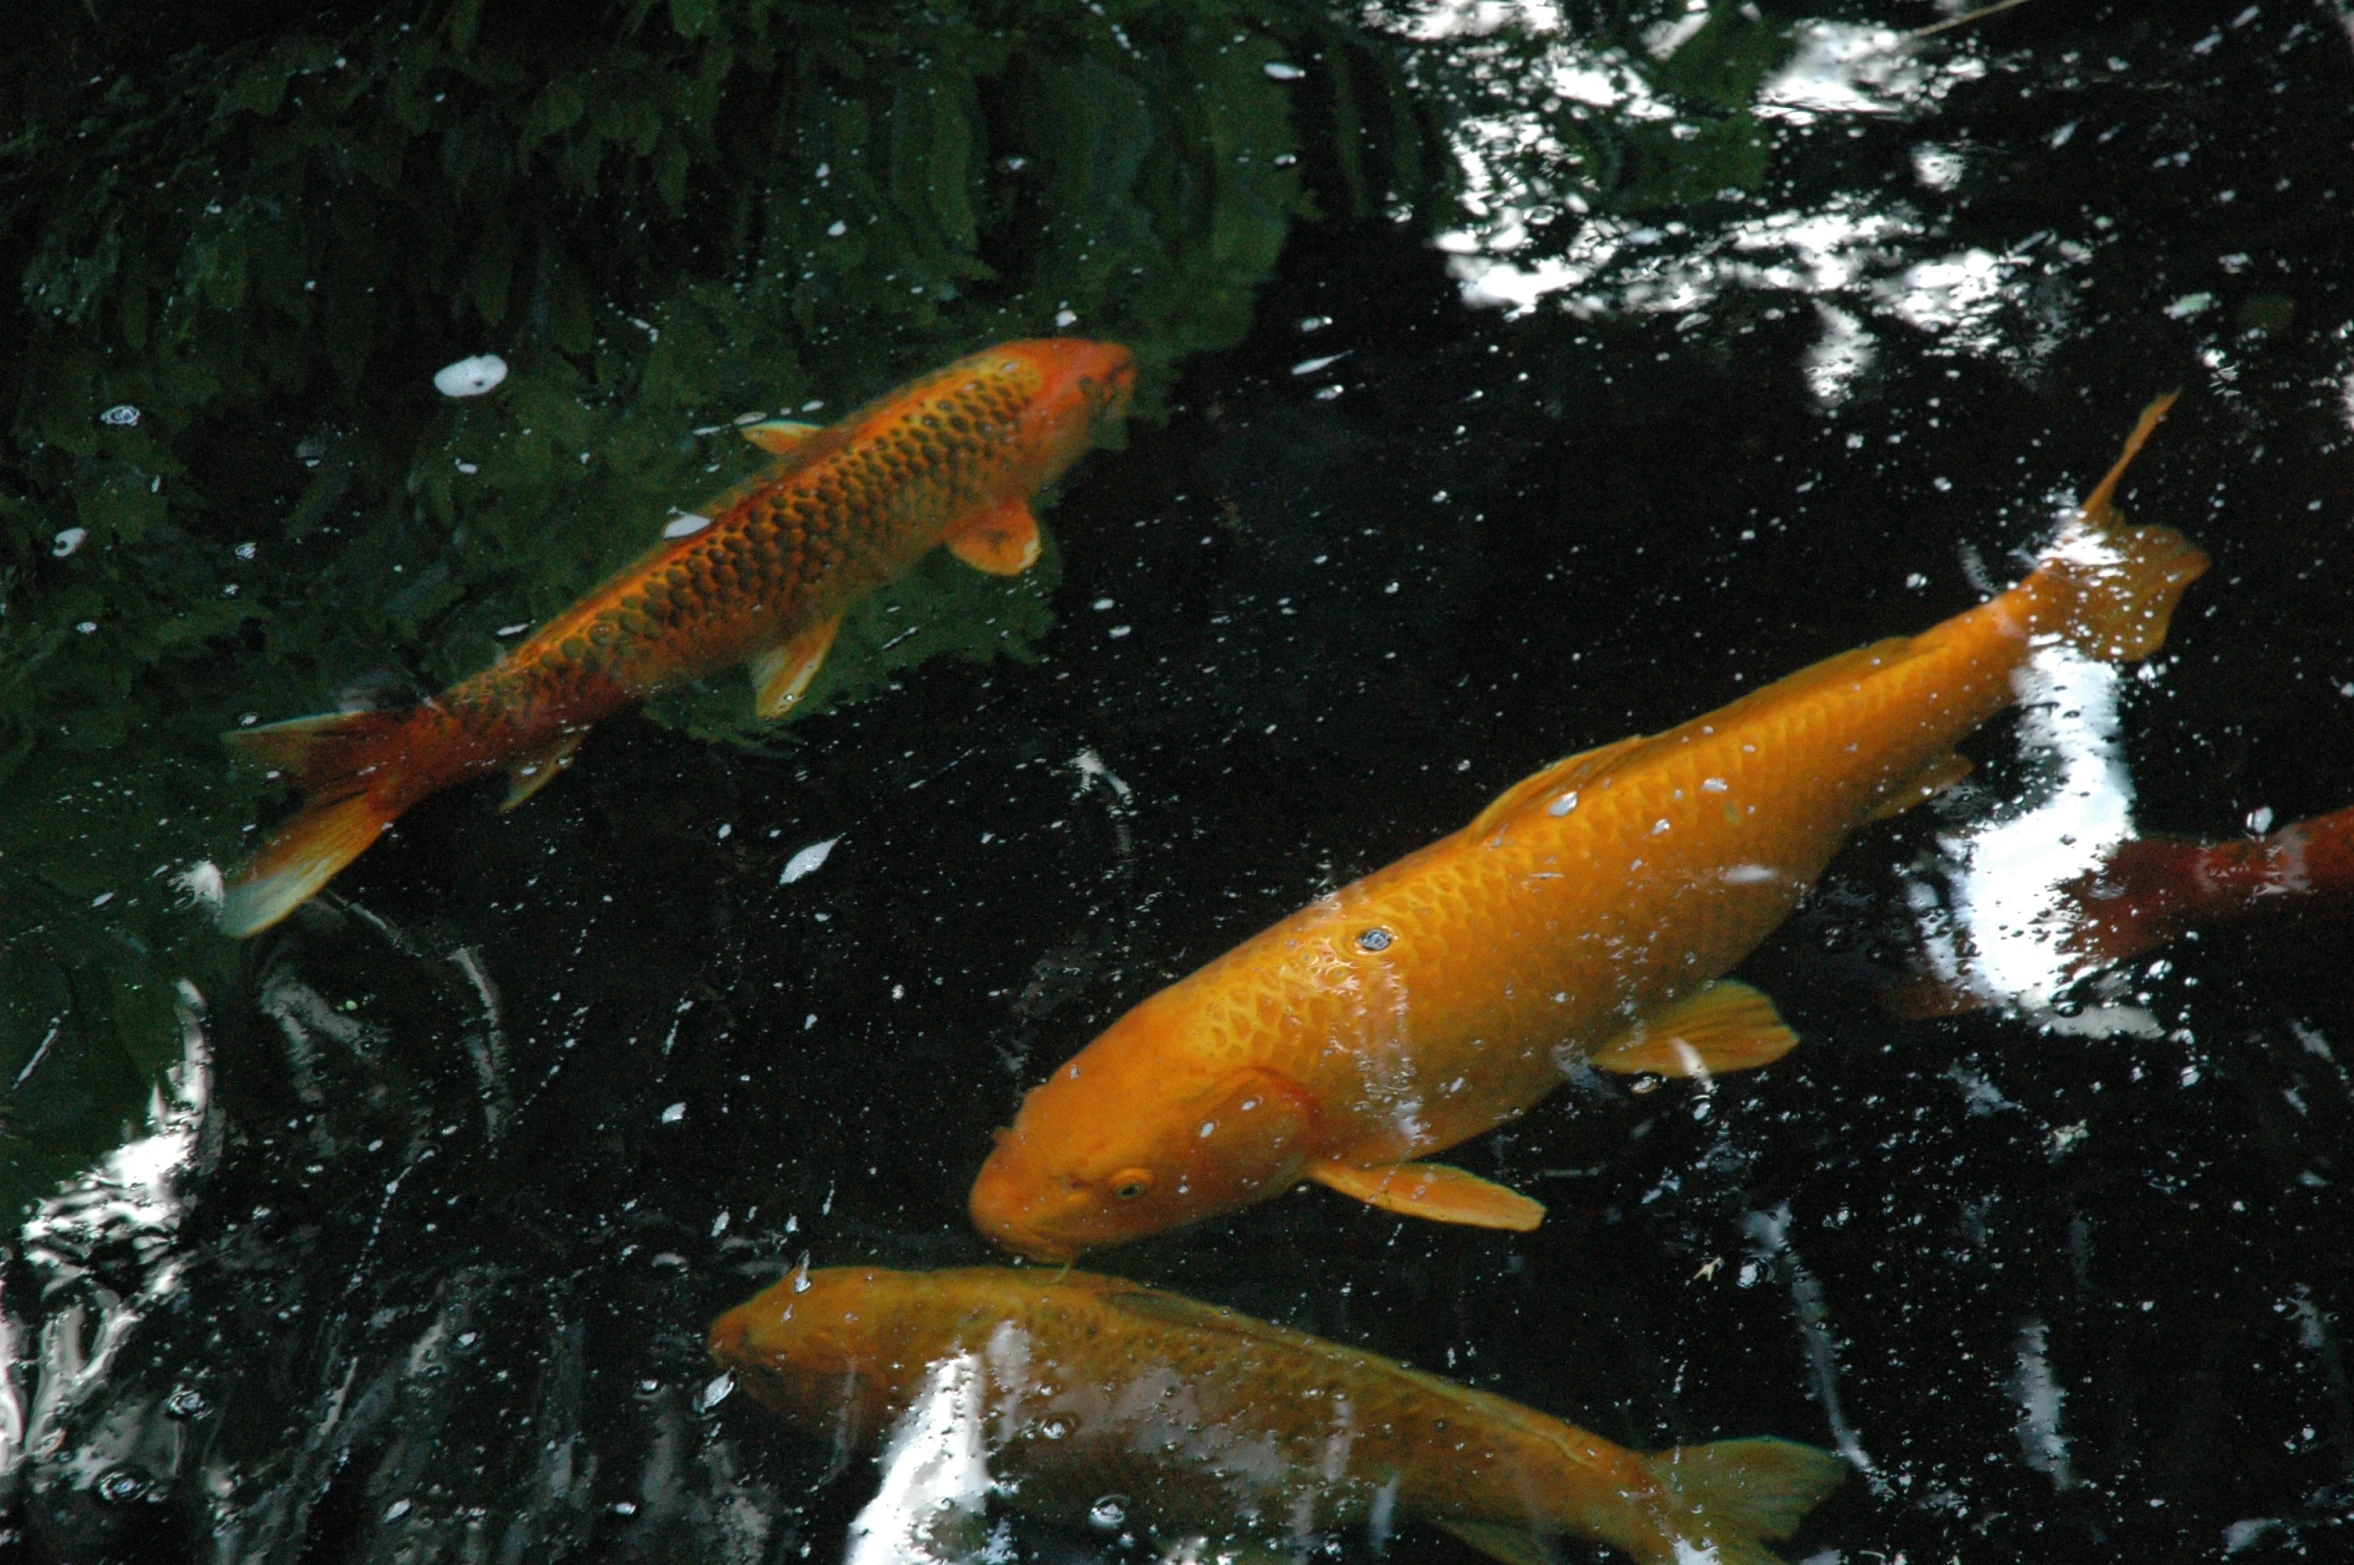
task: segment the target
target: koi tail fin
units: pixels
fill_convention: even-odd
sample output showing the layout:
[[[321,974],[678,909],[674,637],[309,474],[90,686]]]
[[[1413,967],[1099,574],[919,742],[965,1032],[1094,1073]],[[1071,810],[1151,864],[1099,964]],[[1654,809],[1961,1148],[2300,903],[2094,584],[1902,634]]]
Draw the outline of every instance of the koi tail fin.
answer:
[[[1658,1452],[1643,1459],[1652,1472],[1682,1503],[1684,1528],[1694,1535],[1676,1539],[1660,1554],[1660,1565],[1695,1557],[1712,1557],[1723,1565],[1779,1565],[1778,1558],[1766,1545],[1789,1538],[1812,1509],[1847,1477],[1848,1462],[1831,1452],[1779,1439],[1758,1438],[1721,1441]]]
[[[1444,1519],[1437,1524],[1503,1565],[1551,1565],[1556,1557],[1543,1535],[1573,1532],[1604,1537],[1647,1565],[1680,1565],[1704,1559],[1719,1565],[1783,1565],[1767,1544],[1789,1538],[1816,1504],[1847,1476],[1848,1463],[1831,1452],[1787,1441],[1760,1438],[1728,1440],[1653,1453],[1639,1458],[1672,1496],[1665,1514],[1646,1509],[1633,1527],[1595,1529],[1591,1510],[1577,1523],[1529,1529],[1501,1524]]]
[[[2117,484],[2175,398],[2170,393],[2152,402],[2143,412],[2120,457],[2049,550],[2027,585],[2035,629],[2060,632],[2087,654],[2115,663],[2148,657],[2162,645],[2182,590],[2208,568],[2207,556],[2172,527],[2127,525],[2112,503]]]
[[[283,919],[375,841],[398,811],[387,783],[398,769],[408,713],[371,711],[319,715],[226,733],[223,737],[234,752],[293,776],[308,797],[300,811],[274,834],[226,891],[217,925],[231,937],[247,937]]]

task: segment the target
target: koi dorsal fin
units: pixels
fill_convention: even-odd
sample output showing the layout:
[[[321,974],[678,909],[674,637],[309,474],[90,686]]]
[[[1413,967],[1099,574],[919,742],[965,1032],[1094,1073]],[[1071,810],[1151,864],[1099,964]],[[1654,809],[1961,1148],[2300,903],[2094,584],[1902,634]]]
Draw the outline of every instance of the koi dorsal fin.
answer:
[[[812,438],[822,432],[823,426],[782,418],[765,420],[738,426],[738,431],[744,439],[762,450],[779,457],[789,456],[801,451]]]
[[[1573,793],[1580,785],[1594,780],[1651,742],[1650,736],[1635,736],[1574,755],[1521,780],[1491,802],[1471,824],[1469,830],[1475,833],[1500,824],[1545,795]]]

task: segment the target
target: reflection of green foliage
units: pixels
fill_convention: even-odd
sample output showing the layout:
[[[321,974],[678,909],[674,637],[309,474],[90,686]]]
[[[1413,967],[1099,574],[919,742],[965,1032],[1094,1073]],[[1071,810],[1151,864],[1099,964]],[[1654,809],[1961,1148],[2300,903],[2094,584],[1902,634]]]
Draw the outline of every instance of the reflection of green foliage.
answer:
[[[405,700],[486,664],[509,626],[546,617],[640,550],[667,516],[726,486],[759,460],[723,427],[741,411],[847,406],[983,341],[1071,328],[1131,343],[1154,383],[1187,354],[1238,339],[1292,220],[1310,209],[1298,158],[1332,176],[1326,204],[1353,211],[1415,185],[1417,125],[1389,60],[1301,0],[892,0],[827,7],[777,0],[404,0],[369,8],[249,7],[232,22],[147,0],[17,8],[0,30],[0,253],[23,286],[0,356],[10,432],[0,469],[0,1086],[45,1052],[0,1109],[0,1207],[12,1208],[120,1133],[154,1068],[177,1055],[172,981],[215,982],[233,959],[172,883],[185,865],[238,856],[256,785],[231,775],[214,736],[240,719],[317,711],[366,686]],[[937,561],[853,617],[808,708],[873,691],[894,669],[940,652],[1020,656],[1047,627],[1051,570],[1007,584]],[[664,701],[657,714],[704,734],[753,738],[740,678]],[[439,364],[489,350],[513,367],[496,393],[457,403],[430,389]],[[1313,62],[1310,81],[1287,86],[1266,65]]]
[[[1533,34],[1513,28],[1468,40],[1450,38],[1409,51],[1409,78],[1443,98],[1458,118],[1459,134],[1484,157],[1516,206],[1543,209],[1570,200],[1625,213],[1644,213],[1704,203],[1728,191],[1750,193],[1762,186],[1767,142],[1752,108],[1757,90],[1789,52],[1788,28],[1750,4],[1713,0],[1699,13],[1678,0],[1574,0],[1563,6],[1560,30]],[[1604,105],[1562,90],[1564,70],[1607,85],[1617,101]],[[1481,133],[1481,117],[1501,114],[1508,130],[1492,138]]]

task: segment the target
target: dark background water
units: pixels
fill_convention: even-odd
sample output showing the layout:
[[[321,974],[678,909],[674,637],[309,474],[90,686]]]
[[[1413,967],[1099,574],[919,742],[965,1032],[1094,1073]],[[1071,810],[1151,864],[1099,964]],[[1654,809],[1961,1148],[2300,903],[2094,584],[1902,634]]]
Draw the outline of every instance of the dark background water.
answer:
[[[706,1406],[705,1322],[802,1259],[922,1266],[989,1260],[961,1214],[971,1172],[1025,1085],[1134,1001],[1320,892],[1457,826],[1504,786],[1557,755],[1674,722],[1812,660],[1969,606],[1971,552],[1998,575],[2103,468],[2149,395],[2186,392],[2128,485],[2130,513],[2182,527],[2213,553],[2152,682],[2129,684],[2122,730],[2143,829],[2221,837],[2262,807],[2284,822],[2354,802],[2348,431],[2349,36],[2330,6],[2107,8],[2044,0],[1945,40],[1989,68],[1899,112],[1772,123],[1769,174],[1750,195],[1686,212],[1688,249],[1773,209],[1908,211],[1922,233],[1884,262],[2083,244],[2083,262],[2017,267],[1977,343],[1829,294],[1874,334],[1876,356],[1828,405],[1804,373],[1825,321],[1800,291],[1728,284],[1700,311],[1475,310],[1421,221],[1298,225],[1238,344],[1185,362],[1160,418],[1078,469],[1049,513],[1064,572],[1034,665],[929,663],[756,755],[632,719],[601,730],[568,777],[512,817],[471,791],[438,797],[186,1009],[205,1065],[168,1211],[90,1185],[44,1210],[5,1273],[18,1411],[34,1447],[14,1476],[7,1546],[32,1559],[831,1558],[870,1485],[732,1398]],[[1761,1075],[1646,1094],[1569,1090],[1459,1158],[1548,1202],[1544,1228],[1516,1237],[1396,1221],[1315,1189],[1099,1259],[1102,1266],[1415,1361],[1643,1447],[1751,1433],[1852,1445],[1872,1466],[1816,1513],[1790,1559],[2344,1558],[2354,1503],[2346,1142],[2354,1120],[2347,926],[2321,909],[2204,934],[2139,985],[2164,1035],[2077,1038],[1997,1013],[1900,1023],[1880,1003],[1902,971],[1905,879],[1925,850],[2033,784],[2008,718],[1966,747],[1983,768],[1962,796],[1865,835],[1742,974],[1773,994],[1805,1046]],[[1963,152],[1958,184],[1922,184],[1922,142]],[[2033,1427],[2035,1360],[2058,1392],[2056,1442]],[[1025,1527],[1024,1551],[1086,1558],[1089,1540]],[[1406,1534],[1390,1558],[1463,1559],[1451,1539]],[[780,884],[792,853],[838,837],[818,871]]]

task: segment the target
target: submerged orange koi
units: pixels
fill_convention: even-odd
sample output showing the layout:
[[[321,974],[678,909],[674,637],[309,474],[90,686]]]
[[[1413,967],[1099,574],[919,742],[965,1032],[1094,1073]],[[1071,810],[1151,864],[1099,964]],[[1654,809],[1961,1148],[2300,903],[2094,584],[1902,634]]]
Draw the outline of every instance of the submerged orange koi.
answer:
[[[1166,1546],[1302,1542],[1317,1533],[1362,1526],[1384,1539],[1393,1519],[1439,1526],[1507,1565],[1553,1559],[1545,1538],[1580,1537],[1607,1543],[1647,1565],[1774,1565],[1767,1541],[1784,1539],[1846,1473],[1838,1456],[1778,1439],[1740,1439],[1641,1454],[1512,1402],[1343,1346],[1117,1278],[980,1268],[923,1274],[841,1267],[788,1278],[718,1320],[710,1349],[754,1398],[808,1433],[863,1449],[897,1426],[892,1453],[922,1463],[927,1425],[944,1452],[978,1456],[1014,1506],[1047,1519],[1082,1524],[1113,1494]],[[977,1496],[924,1495],[926,1512]]]
[[[2054,958],[2051,988],[2061,989],[2176,939],[2188,931],[2317,904],[2341,909],[2354,900],[2354,808],[2346,808],[2249,838],[2207,841],[2156,836],[2129,837],[2108,850],[2094,868],[2055,887],[2037,926]],[[1949,965],[1954,969],[1899,986],[1887,996],[1890,1011],[1911,1018],[1953,1014],[2019,1000],[1982,970],[1962,929]]]
[[[1134,1239],[1260,1200],[1309,1179],[1390,1212],[1523,1231],[1542,1220],[1538,1202],[1426,1157],[1517,1117],[1581,1068],[1691,1076],[1769,1064],[1796,1043],[1762,993],[1721,977],[1778,925],[1854,829],[1918,803],[1968,770],[1953,746],[2012,700],[2012,674],[2037,643],[2060,637],[2105,660],[2140,659],[2161,645],[2176,598],[2207,561],[2172,529],[2125,527],[2109,503],[2116,483],[2168,403],[2147,409],[2120,459],[2026,581],[1916,637],[1887,639],[1827,660],[1683,726],[1577,755],[1522,781],[1465,828],[1320,900],[1141,1003],[1029,1093],[972,1187],[974,1221],[1002,1246],[1045,1260]]]
[[[828,651],[844,611],[943,543],[968,564],[999,575],[1027,570],[1040,550],[1029,497],[1074,462],[1129,403],[1135,368],[1125,348],[1075,339],[1035,339],[983,350],[913,381],[826,429],[780,421],[747,427],[746,436],[779,458],[769,470],[665,528],[666,540],[543,627],[503,661],[412,710],[325,714],[225,734],[235,748],[296,778],[307,801],[228,889],[218,922],[229,935],[247,936],[282,919],[360,853],[403,811],[436,791],[502,770],[513,777],[505,808],[516,807],[568,765],[589,727],[660,690],[748,660],[761,716],[781,716],[803,692]]]

